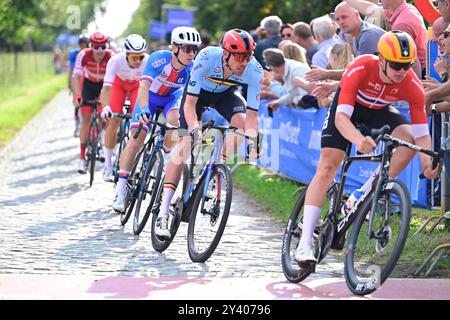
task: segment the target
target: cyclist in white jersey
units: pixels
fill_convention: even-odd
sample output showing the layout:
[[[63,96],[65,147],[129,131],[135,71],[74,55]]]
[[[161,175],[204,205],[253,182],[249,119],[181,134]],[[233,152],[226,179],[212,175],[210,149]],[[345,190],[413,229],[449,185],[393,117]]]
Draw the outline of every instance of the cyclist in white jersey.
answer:
[[[105,142],[103,148],[105,159],[103,174],[103,180],[108,182],[113,181],[112,166],[112,154],[117,142],[117,134],[122,118],[110,118],[113,113],[123,114],[123,105],[128,95],[131,103],[131,113],[133,110],[138,94],[139,82],[142,77],[149,56],[147,53],[147,45],[146,40],[137,34],[131,34],[126,38],[124,46],[125,51],[115,55],[108,62],[100,98],[101,102],[104,107],[101,114],[104,119],[109,119],[105,134]]]

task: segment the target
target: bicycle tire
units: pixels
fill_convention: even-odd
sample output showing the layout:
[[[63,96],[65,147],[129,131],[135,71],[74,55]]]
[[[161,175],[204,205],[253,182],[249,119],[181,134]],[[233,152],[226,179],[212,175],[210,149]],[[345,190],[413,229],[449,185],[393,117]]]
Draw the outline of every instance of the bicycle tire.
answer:
[[[120,214],[120,221],[122,225],[125,225],[128,221],[133,211],[136,200],[136,191],[137,187],[138,177],[136,172],[140,163],[140,159],[144,153],[142,148],[138,153],[132,169],[127,180],[127,194],[125,202],[126,203],[125,212]]]
[[[367,238],[367,224],[366,217],[371,208],[373,194],[366,198],[358,210],[358,214],[349,238],[348,247],[345,253],[344,273],[348,288],[356,295],[366,295],[373,292],[382,285],[392,272],[402,252],[408,236],[410,219],[411,219],[411,205],[410,196],[407,187],[403,182],[394,179],[386,182],[378,200],[374,216],[374,230],[380,225],[376,231],[379,240]],[[399,210],[390,214],[391,203],[390,199],[392,195],[396,196]],[[379,258],[383,260],[384,256],[386,261],[381,267],[375,264],[374,259]],[[385,214],[382,212],[390,212],[386,215],[390,224],[387,227],[382,225],[386,223]],[[375,254],[369,254],[370,247],[375,245]],[[398,228],[398,237],[391,236]],[[360,277],[360,274],[366,275],[370,273],[370,277]]]
[[[125,149],[128,142],[129,138],[127,134],[123,133],[123,136],[121,136],[120,141],[117,147],[116,155],[113,166],[114,184],[117,184],[118,180],[118,175],[120,166],[119,165],[120,160],[120,156]]]
[[[98,149],[97,151],[98,137],[98,130],[97,125],[94,118],[90,125],[89,131],[89,135],[90,151],[88,162],[89,160],[89,168],[90,178],[89,182],[91,187],[93,183],[94,179],[95,171],[95,167],[97,155]]]
[[[303,210],[307,187],[301,193],[295,205],[287,222],[283,238],[281,257],[282,266],[283,272],[287,280],[293,283],[297,283],[302,281],[308,277],[312,272],[309,268],[302,268],[295,262],[294,258],[295,251],[301,236],[302,231],[299,227],[299,223],[302,221],[303,215],[302,208]],[[293,244],[293,237],[298,239]]]
[[[228,167],[223,164],[215,164],[213,168],[209,179],[204,179],[200,185],[193,204],[188,227],[188,250],[189,256],[193,262],[205,262],[214,252],[223,234],[228,218],[232,200],[232,176]],[[214,199],[213,204],[215,210],[217,207],[217,196],[214,198],[206,198],[203,191],[205,184],[209,184],[219,173],[223,180],[215,180],[215,190],[213,185],[213,190],[210,194],[219,193],[219,217],[221,216],[217,229],[211,241],[207,241],[207,246],[205,250],[198,250],[199,241],[197,241],[195,236],[206,235],[206,231],[202,231],[198,232],[198,228],[199,224],[196,218],[204,218],[205,216],[204,211],[206,210],[204,206],[206,201]],[[208,221],[207,225],[208,231],[217,224],[217,219],[214,219],[210,212],[205,220]],[[222,189],[225,193],[225,196],[222,213],[221,207]],[[200,205],[201,212],[198,211]],[[225,183],[225,189],[223,186]]]
[[[144,228],[147,222],[153,207],[159,187],[159,184],[163,182],[161,179],[164,166],[164,162],[163,155],[161,150],[158,150],[150,156],[149,162],[149,166],[145,170],[144,174],[139,183],[139,187],[134,214],[133,225],[133,231],[135,235],[139,235]],[[139,220],[141,212],[142,201],[146,198],[148,192],[150,195],[150,201],[146,208],[141,220]],[[155,165],[157,165],[155,175],[152,175]],[[150,184],[153,179],[154,182],[150,188]]]
[[[171,229],[171,237],[168,239],[161,238],[156,235],[155,231],[156,225],[156,221],[158,217],[159,210],[154,210],[152,213],[151,238],[152,245],[155,250],[161,253],[165,251],[169,247],[177,233],[179,227],[181,223],[181,212],[179,212],[175,209],[173,213],[174,214],[173,218],[174,220],[173,226]],[[183,196],[187,184],[188,174],[188,169],[186,164],[183,167],[182,175],[180,178],[181,185],[178,185],[176,190],[174,196],[175,197],[179,188],[181,188],[181,196]],[[164,186],[163,182],[160,186],[157,197],[161,198],[163,191]]]

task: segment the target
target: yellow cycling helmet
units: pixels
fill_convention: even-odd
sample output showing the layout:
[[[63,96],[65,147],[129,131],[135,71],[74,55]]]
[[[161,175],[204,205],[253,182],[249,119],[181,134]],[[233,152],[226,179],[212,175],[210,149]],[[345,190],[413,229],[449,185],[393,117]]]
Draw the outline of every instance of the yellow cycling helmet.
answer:
[[[403,63],[411,63],[416,59],[417,55],[417,51],[416,46],[413,40],[410,35],[404,32],[398,31],[389,31],[384,34],[378,41],[378,52],[385,60],[394,62]]]

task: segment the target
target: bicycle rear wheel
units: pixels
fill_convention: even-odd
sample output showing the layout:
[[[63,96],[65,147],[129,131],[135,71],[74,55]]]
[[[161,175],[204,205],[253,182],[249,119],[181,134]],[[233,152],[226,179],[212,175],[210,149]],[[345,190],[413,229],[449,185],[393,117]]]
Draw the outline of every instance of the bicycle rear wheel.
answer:
[[[188,229],[188,250],[190,258],[194,262],[205,262],[212,254],[215,250],[223,234],[227,221],[231,205],[232,197],[232,178],[230,170],[226,165],[220,164],[216,164],[213,168],[209,179],[204,179],[200,185],[193,204]],[[207,189],[206,196],[203,191],[206,184]]]
[[[121,128],[121,134],[119,143],[117,145],[114,154],[115,152],[115,157],[113,165],[113,168],[114,184],[117,184],[118,180],[119,172],[119,166],[120,156],[124,150],[128,142],[129,138],[127,134],[125,133],[125,129]]]
[[[90,178],[89,182],[91,187],[93,183],[95,171],[95,167],[98,150],[98,129],[97,124],[95,120],[93,120],[90,125],[89,132],[89,136],[88,140],[87,149],[89,150],[88,157],[88,164],[89,168]]]
[[[345,260],[345,276],[348,288],[355,294],[360,295],[370,294],[382,285],[392,272],[400,256],[407,239],[411,214],[411,205],[409,193],[407,188],[400,180],[388,180],[379,196],[373,217],[373,230],[375,237],[368,237],[368,222],[365,217],[370,213],[373,195],[366,198],[362,204],[350,235]]]
[[[133,223],[133,231],[135,235],[139,235],[145,227],[153,207],[159,187],[162,182],[162,174],[164,166],[164,161],[161,149],[151,155],[150,163],[145,170],[144,174],[139,183],[139,187]]]
[[[303,268],[298,265],[294,258],[295,252],[301,237],[302,231],[303,210],[307,187],[305,188],[300,195],[292,211],[286,226],[285,232],[283,236],[282,251],[281,259],[283,272],[287,280],[294,283],[297,283],[304,280],[311,274],[312,270],[308,268]]]

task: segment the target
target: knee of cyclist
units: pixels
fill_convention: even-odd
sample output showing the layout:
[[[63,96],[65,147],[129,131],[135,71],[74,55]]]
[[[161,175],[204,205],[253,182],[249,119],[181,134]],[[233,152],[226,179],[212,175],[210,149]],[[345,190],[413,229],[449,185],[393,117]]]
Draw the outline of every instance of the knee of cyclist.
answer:
[[[330,164],[325,164],[319,168],[316,174],[319,179],[329,181],[333,180],[334,176],[335,178],[337,168]]]

